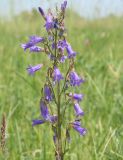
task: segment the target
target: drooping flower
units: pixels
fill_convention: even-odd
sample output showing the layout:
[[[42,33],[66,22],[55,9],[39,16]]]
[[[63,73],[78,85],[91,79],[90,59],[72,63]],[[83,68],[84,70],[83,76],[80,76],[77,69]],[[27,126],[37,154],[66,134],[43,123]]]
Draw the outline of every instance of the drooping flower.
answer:
[[[47,104],[46,104],[45,100],[41,99],[40,103],[40,107],[41,115],[43,119],[42,120],[38,119],[33,120],[32,123],[33,126],[45,123],[45,122],[49,122],[53,124],[56,123],[57,119],[58,119],[56,115],[50,115]]]
[[[52,44],[52,48],[53,50],[56,49],[56,46],[54,42]]]
[[[81,126],[81,122],[78,120],[74,120],[76,121],[72,122],[72,124],[79,126]]]
[[[29,48],[33,46],[34,44],[31,42],[29,42],[25,44],[21,44],[21,46],[24,50],[24,51]]]
[[[68,57],[63,55],[60,59],[60,62],[63,63],[64,63],[67,58]]]
[[[84,113],[77,102],[76,104],[75,102],[74,107],[76,114],[76,116],[80,116],[84,115]]]
[[[87,132],[86,129],[81,127],[81,125],[80,121],[75,121],[71,123],[74,130],[75,129],[78,133],[79,131],[80,135],[83,135],[83,137],[86,133]]]
[[[45,98],[47,101],[51,101],[53,99],[53,95],[51,89],[48,85],[45,85],[44,88],[44,94]]]
[[[35,36],[30,36],[29,42],[24,44],[21,44],[21,46],[24,50],[24,51],[29,48],[40,42],[43,42],[44,40],[44,38],[42,37],[37,36],[33,35]]]
[[[61,10],[64,11],[65,11],[67,5],[67,1],[64,1],[61,5]]]
[[[72,58],[76,56],[76,52],[73,51],[71,45],[68,45],[66,48],[68,54],[68,58]]]
[[[46,17],[44,12],[42,8],[40,7],[38,7],[38,9],[43,18],[46,20]]]
[[[30,48],[30,52],[40,52],[44,51],[44,49],[38,46],[33,46],[31,47]]]
[[[48,31],[53,28],[53,18],[51,14],[48,14],[46,17],[46,21],[45,26],[47,31]]]
[[[70,81],[70,85],[73,86],[80,86],[80,84],[84,82],[84,80],[78,76],[78,75],[75,71],[71,71],[69,74]]]
[[[46,102],[43,100],[40,101],[40,106],[41,114],[44,120],[49,120],[50,115],[49,112]]]
[[[62,74],[61,74],[59,69],[56,67],[54,67],[53,80],[54,82],[58,82],[63,79],[63,78]]]
[[[35,72],[39,70],[40,70],[43,65],[44,64],[39,64],[35,66],[33,66],[29,65],[27,69],[27,70],[30,75],[34,75]]]
[[[45,120],[32,120],[32,124],[33,126],[45,123]]]
[[[67,48],[68,44],[66,41],[67,40],[59,40],[58,43],[57,48],[62,52],[64,52],[64,49]]]
[[[34,43],[32,44],[38,44],[36,43],[42,42],[45,40],[43,39],[45,38],[41,37],[34,35],[35,36],[30,36],[30,42]]]
[[[79,101],[78,102],[82,100],[83,99],[83,95],[82,94],[78,94],[74,93],[73,95],[73,93],[69,93],[69,96],[75,100]]]

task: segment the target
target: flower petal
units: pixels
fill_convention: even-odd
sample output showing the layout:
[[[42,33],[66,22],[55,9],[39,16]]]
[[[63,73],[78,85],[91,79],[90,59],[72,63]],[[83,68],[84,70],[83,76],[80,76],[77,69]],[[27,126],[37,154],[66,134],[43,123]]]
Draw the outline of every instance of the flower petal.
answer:
[[[74,107],[76,114],[76,116],[80,116],[84,115],[84,113],[77,102],[76,104],[75,102]]]
[[[30,66],[32,65],[28,66],[27,70],[30,75],[34,75],[35,72],[39,70],[40,70],[43,65],[41,64],[39,64],[35,66]]]
[[[50,116],[48,108],[45,101],[43,100],[40,101],[40,106],[41,114],[44,120],[49,120],[49,116]]]
[[[45,121],[44,120],[40,120],[34,119],[36,120],[32,120],[32,124],[33,126],[45,123]]]

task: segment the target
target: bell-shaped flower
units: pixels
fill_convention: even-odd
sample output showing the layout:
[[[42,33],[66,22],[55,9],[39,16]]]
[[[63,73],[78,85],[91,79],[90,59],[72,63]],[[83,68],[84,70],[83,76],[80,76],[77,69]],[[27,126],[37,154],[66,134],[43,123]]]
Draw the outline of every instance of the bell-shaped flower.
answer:
[[[43,39],[45,38],[41,37],[34,35],[35,36],[30,36],[30,42],[34,43],[32,44],[38,44],[36,43],[42,42],[45,40]]]
[[[83,99],[83,94],[70,93],[69,92],[69,97],[70,97],[75,100],[79,102],[80,101]]]
[[[53,80],[55,83],[58,82],[63,79],[63,78],[62,74],[61,74],[59,69],[56,67],[54,67],[53,78]]]
[[[81,125],[80,121],[75,121],[71,123],[74,130],[75,129],[78,133],[79,131],[80,135],[85,135],[87,131],[86,130],[86,129],[81,127]]]
[[[46,21],[45,25],[47,32],[51,29],[53,28],[53,18],[51,14],[48,14],[46,17]]]
[[[43,100],[40,101],[40,106],[41,114],[44,120],[49,120],[50,115],[49,112],[46,102]]]
[[[27,70],[30,75],[34,75],[35,72],[39,70],[40,70],[43,65],[44,64],[39,64],[35,66],[33,66],[29,65],[27,69]]]
[[[44,49],[38,46],[33,46],[31,47],[30,48],[30,52],[40,52],[44,51]]]
[[[40,120],[36,119],[38,120],[32,120],[32,124],[33,126],[45,123],[45,120]]]
[[[60,62],[63,63],[64,63],[67,58],[68,57],[64,55],[60,58]]]
[[[75,71],[71,71],[69,74],[70,81],[70,85],[73,86],[80,86],[80,84],[84,82],[84,80],[78,76],[78,75]]]
[[[44,11],[41,7],[38,7],[38,9],[43,18],[46,20],[46,17]]]
[[[33,46],[34,44],[31,42],[29,42],[25,44],[21,44],[21,46],[24,50],[24,51],[29,48]]]
[[[84,113],[82,109],[81,108],[78,103],[75,103],[74,105],[74,109],[76,113],[76,116],[80,116],[84,115]]]
[[[44,95],[46,100],[48,101],[52,101],[53,97],[53,95],[50,87],[46,84],[44,87]]]
[[[57,46],[58,49],[62,51],[60,52],[64,52],[64,49],[67,48],[68,44],[66,41],[67,40],[59,40]]]
[[[24,51],[29,48],[40,42],[43,42],[44,40],[44,38],[42,37],[37,36],[33,35],[35,36],[30,36],[29,42],[25,44],[21,44],[21,46],[24,50]]]
[[[50,115],[47,104],[46,104],[45,100],[42,99],[40,102],[40,107],[41,115],[43,119],[42,120],[36,119],[32,121],[32,124],[33,126],[45,123],[45,122],[49,122],[53,124],[56,123],[57,119],[57,116],[55,115]]]
[[[67,5],[67,1],[64,1],[61,5],[61,10],[64,11],[65,11]]]
[[[72,58],[76,56],[76,52],[73,51],[71,45],[68,45],[66,48],[68,54],[68,58]]]

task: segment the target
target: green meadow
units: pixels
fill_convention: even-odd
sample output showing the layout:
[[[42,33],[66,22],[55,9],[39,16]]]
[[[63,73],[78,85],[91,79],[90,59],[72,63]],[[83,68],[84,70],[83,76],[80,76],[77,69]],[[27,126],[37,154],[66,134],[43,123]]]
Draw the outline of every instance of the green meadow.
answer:
[[[66,16],[66,22],[68,39],[74,50],[78,52],[76,60],[76,69],[79,74],[80,75],[85,77],[86,81],[81,87],[76,88],[76,92],[83,93],[84,95],[84,100],[80,103],[85,113],[85,114],[82,118],[83,127],[87,128],[87,133],[84,137],[80,137],[76,131],[72,130],[71,133],[71,137],[72,137],[70,146],[71,148],[66,155],[65,160],[123,160],[123,18],[117,18],[112,16],[104,19],[98,20],[88,21],[81,18],[75,13],[68,12]],[[0,150],[0,160],[54,160],[54,146],[52,140],[53,133],[52,132],[48,125],[40,125],[32,128],[32,119],[40,117],[39,103],[41,95],[41,88],[45,80],[46,67],[49,62],[45,55],[26,52],[20,47],[20,44],[28,41],[28,36],[33,35],[44,35],[44,30],[42,27],[44,21],[36,11],[32,11],[32,13],[27,13],[25,12],[8,21],[1,19],[0,26],[0,125],[2,120],[3,114],[5,114],[6,120],[6,137],[5,154]],[[29,64],[35,65],[42,62],[44,65],[43,69],[38,72],[33,76],[28,76],[26,69]]]

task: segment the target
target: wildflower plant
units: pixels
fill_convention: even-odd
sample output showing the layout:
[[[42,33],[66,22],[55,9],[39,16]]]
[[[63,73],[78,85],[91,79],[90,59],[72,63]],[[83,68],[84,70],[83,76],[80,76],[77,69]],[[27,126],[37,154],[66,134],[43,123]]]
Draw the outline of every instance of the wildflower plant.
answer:
[[[40,125],[48,123],[51,128],[53,132],[53,140],[55,147],[55,156],[56,160],[63,160],[64,156],[68,149],[66,144],[71,142],[71,138],[70,133],[71,129],[75,130],[81,135],[86,135],[86,129],[81,126],[81,117],[84,113],[80,106],[80,102],[83,98],[83,94],[77,93],[71,93],[72,88],[79,87],[85,80],[79,76],[76,72],[74,68],[74,64],[77,53],[73,49],[66,39],[65,33],[66,29],[64,24],[65,12],[67,4],[67,1],[64,1],[61,5],[60,11],[56,7],[56,13],[54,16],[50,9],[46,15],[42,8],[38,8],[40,13],[44,20],[44,26],[46,30],[47,35],[43,37],[35,36],[31,36],[28,43],[21,45],[25,52],[28,48],[32,52],[43,52],[49,59],[52,63],[47,69],[46,80],[42,88],[42,92],[40,102],[40,109],[41,119],[35,119],[31,122],[33,126]],[[38,70],[42,69],[43,64],[39,64],[34,66],[28,66],[27,70],[30,75],[34,75]],[[65,62],[70,66],[66,69],[65,73],[61,73],[61,69]],[[74,112],[72,117],[67,115],[68,113],[67,111],[70,107],[73,108],[73,112]]]

